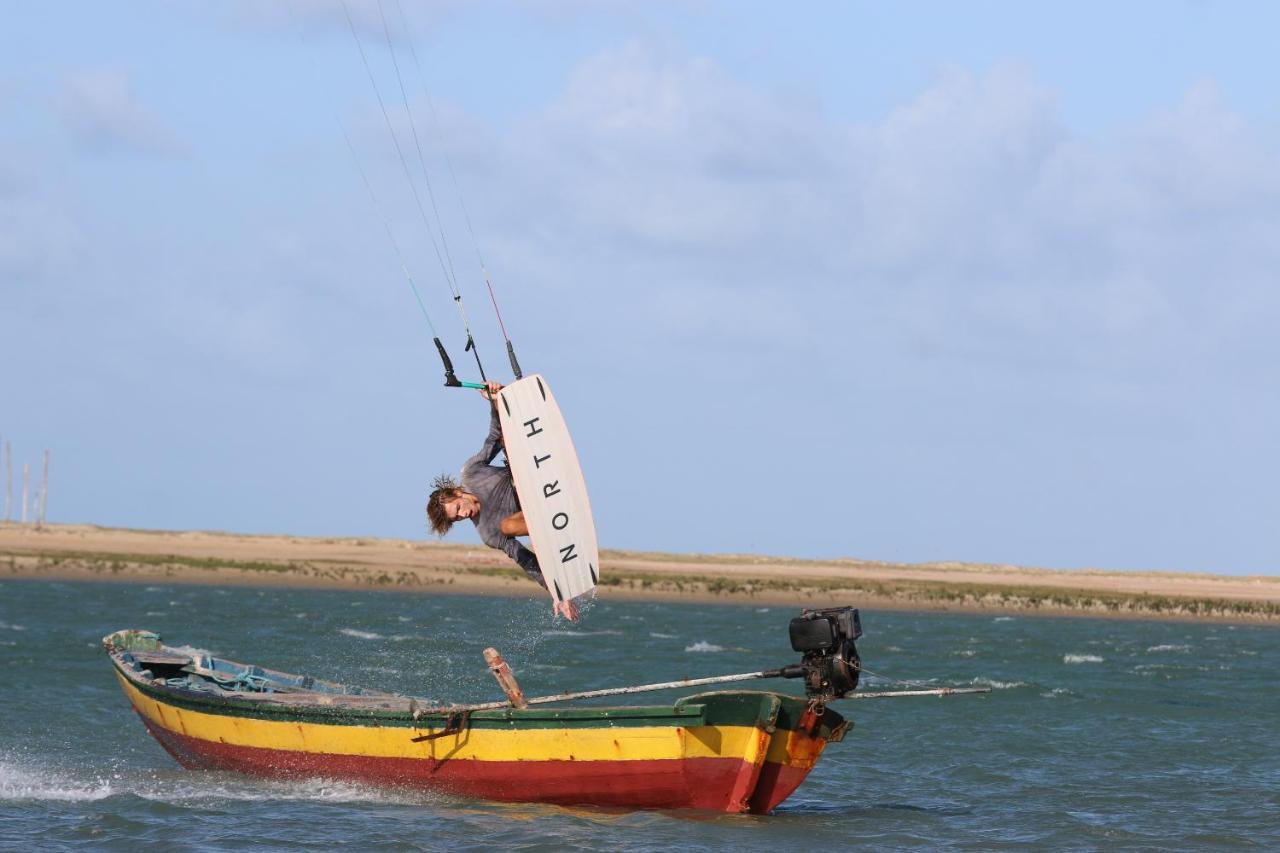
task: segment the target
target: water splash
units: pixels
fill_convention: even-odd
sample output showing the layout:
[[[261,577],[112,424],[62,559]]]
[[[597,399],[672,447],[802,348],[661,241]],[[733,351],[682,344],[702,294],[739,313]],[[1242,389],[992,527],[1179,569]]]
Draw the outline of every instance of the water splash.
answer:
[[[383,635],[374,632],[366,631],[350,628],[341,628],[338,632],[344,635],[367,640],[377,640],[384,639]]]
[[[1063,664],[1069,664],[1092,663],[1099,663],[1104,662],[1104,658],[1100,656],[1089,654],[1082,654],[1068,653],[1063,656]]]

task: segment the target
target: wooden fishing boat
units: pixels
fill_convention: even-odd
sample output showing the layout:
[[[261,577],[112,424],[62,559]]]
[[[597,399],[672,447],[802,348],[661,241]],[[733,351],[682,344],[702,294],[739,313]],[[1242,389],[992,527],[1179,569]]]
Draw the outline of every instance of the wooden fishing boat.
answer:
[[[828,743],[842,739],[850,723],[820,700],[765,691],[732,690],[703,693],[656,706],[468,709],[435,705],[420,699],[273,671],[167,647],[155,633],[128,629],[108,635],[103,642],[125,694],[151,734],[183,767],[230,770],[268,777],[325,777],[379,785],[420,788],[494,800],[650,808],[688,808],[765,814],[785,800],[805,779]]]

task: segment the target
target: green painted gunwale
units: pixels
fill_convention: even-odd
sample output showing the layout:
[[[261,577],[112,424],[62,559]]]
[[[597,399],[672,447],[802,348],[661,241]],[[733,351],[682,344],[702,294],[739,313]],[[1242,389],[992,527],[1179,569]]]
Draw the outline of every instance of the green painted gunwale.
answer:
[[[773,725],[784,731],[794,730],[808,703],[800,697],[763,691],[720,691],[683,697],[671,705],[645,706],[505,709],[472,712],[467,720],[470,728],[504,730],[720,726],[757,726],[766,712],[765,698],[776,697],[779,709]],[[262,701],[235,695],[224,696],[148,682],[121,661],[115,651],[110,653],[114,668],[138,690],[155,701],[186,710],[242,718],[336,726],[349,725],[391,727],[431,730],[447,727],[450,711],[420,709],[416,720],[408,709],[355,708],[339,706],[292,705],[278,701]],[[828,709],[823,716],[823,728],[832,731],[844,720],[839,714]],[[388,696],[388,701],[407,701],[410,697]]]

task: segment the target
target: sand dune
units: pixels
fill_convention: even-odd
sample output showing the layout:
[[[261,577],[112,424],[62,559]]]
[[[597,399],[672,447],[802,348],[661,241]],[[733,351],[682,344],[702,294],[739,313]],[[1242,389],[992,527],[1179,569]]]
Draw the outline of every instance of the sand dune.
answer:
[[[1242,577],[1170,572],[1064,571],[1001,565],[953,563],[902,564],[859,560],[810,561],[745,555],[696,555],[603,551],[601,597],[792,604],[855,603],[866,607],[1174,618],[1199,618],[1280,622],[1280,577]],[[200,531],[150,531],[79,525],[34,526],[5,523],[0,524],[0,578],[92,579],[129,581],[366,588],[535,596],[543,594],[499,553],[478,545],[392,539],[253,535]]]

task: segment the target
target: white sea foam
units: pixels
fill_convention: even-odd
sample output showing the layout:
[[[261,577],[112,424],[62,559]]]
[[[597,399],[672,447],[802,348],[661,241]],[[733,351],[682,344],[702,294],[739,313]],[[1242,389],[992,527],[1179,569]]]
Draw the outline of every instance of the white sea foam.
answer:
[[[1018,681],[1006,682],[984,677],[976,677],[970,683],[974,686],[985,686],[994,689],[1010,689],[1028,686],[1026,683]]]
[[[221,799],[251,801],[274,801],[283,800],[343,803],[362,803],[367,802],[405,804],[421,803],[427,795],[399,794],[389,789],[370,787],[334,780],[315,779],[292,782],[276,782],[248,781],[243,786],[235,784],[211,786],[178,786],[177,790],[158,792],[154,798],[180,802],[204,803],[211,799]],[[139,791],[140,797],[148,795]]]
[[[972,657],[976,655],[976,651],[972,649],[966,649],[962,650],[959,650],[952,653],[953,656]]]
[[[1146,649],[1147,653],[1167,652],[1176,651],[1182,652],[1191,650],[1191,646],[1183,644],[1162,644],[1151,646]]]
[[[221,654],[217,651],[196,647],[189,645],[172,646],[173,651],[182,654],[188,655],[194,657],[202,655],[207,655],[216,657]]]
[[[1095,663],[1099,663],[1104,661],[1104,657],[1088,654],[1066,654],[1063,658],[1064,664]]]
[[[61,773],[24,767],[0,760],[0,802],[14,800],[92,801],[102,799],[112,794],[111,783],[100,779],[84,782],[71,779]]]
[[[649,635],[651,638],[668,639],[672,639],[677,637],[679,635],[656,632],[650,632]]]
[[[325,779],[310,779],[294,781],[273,781],[215,775],[173,775],[162,773],[139,776],[131,774],[113,774],[111,783],[103,782],[102,794],[81,798],[92,799],[127,793],[149,801],[204,808],[219,801],[244,802],[309,801],[332,803],[369,803],[418,804],[431,797],[417,792],[395,792],[389,789],[368,787],[341,781]]]
[[[702,652],[711,653],[724,651],[724,647],[703,641],[699,641],[685,648],[685,652]]]
[[[5,629],[17,631],[24,631],[27,629],[21,625],[7,623],[0,620],[0,629]]]
[[[1016,621],[1015,617],[1007,616],[1000,616],[995,618],[991,621],[996,622],[1003,622]]]
[[[385,639],[382,635],[374,632],[365,631],[349,628],[341,628],[339,633],[349,636],[369,640]]]
[[[595,631],[576,630],[549,629],[542,632],[542,636],[589,636],[610,635],[621,636],[623,632],[615,630],[607,629]]]

